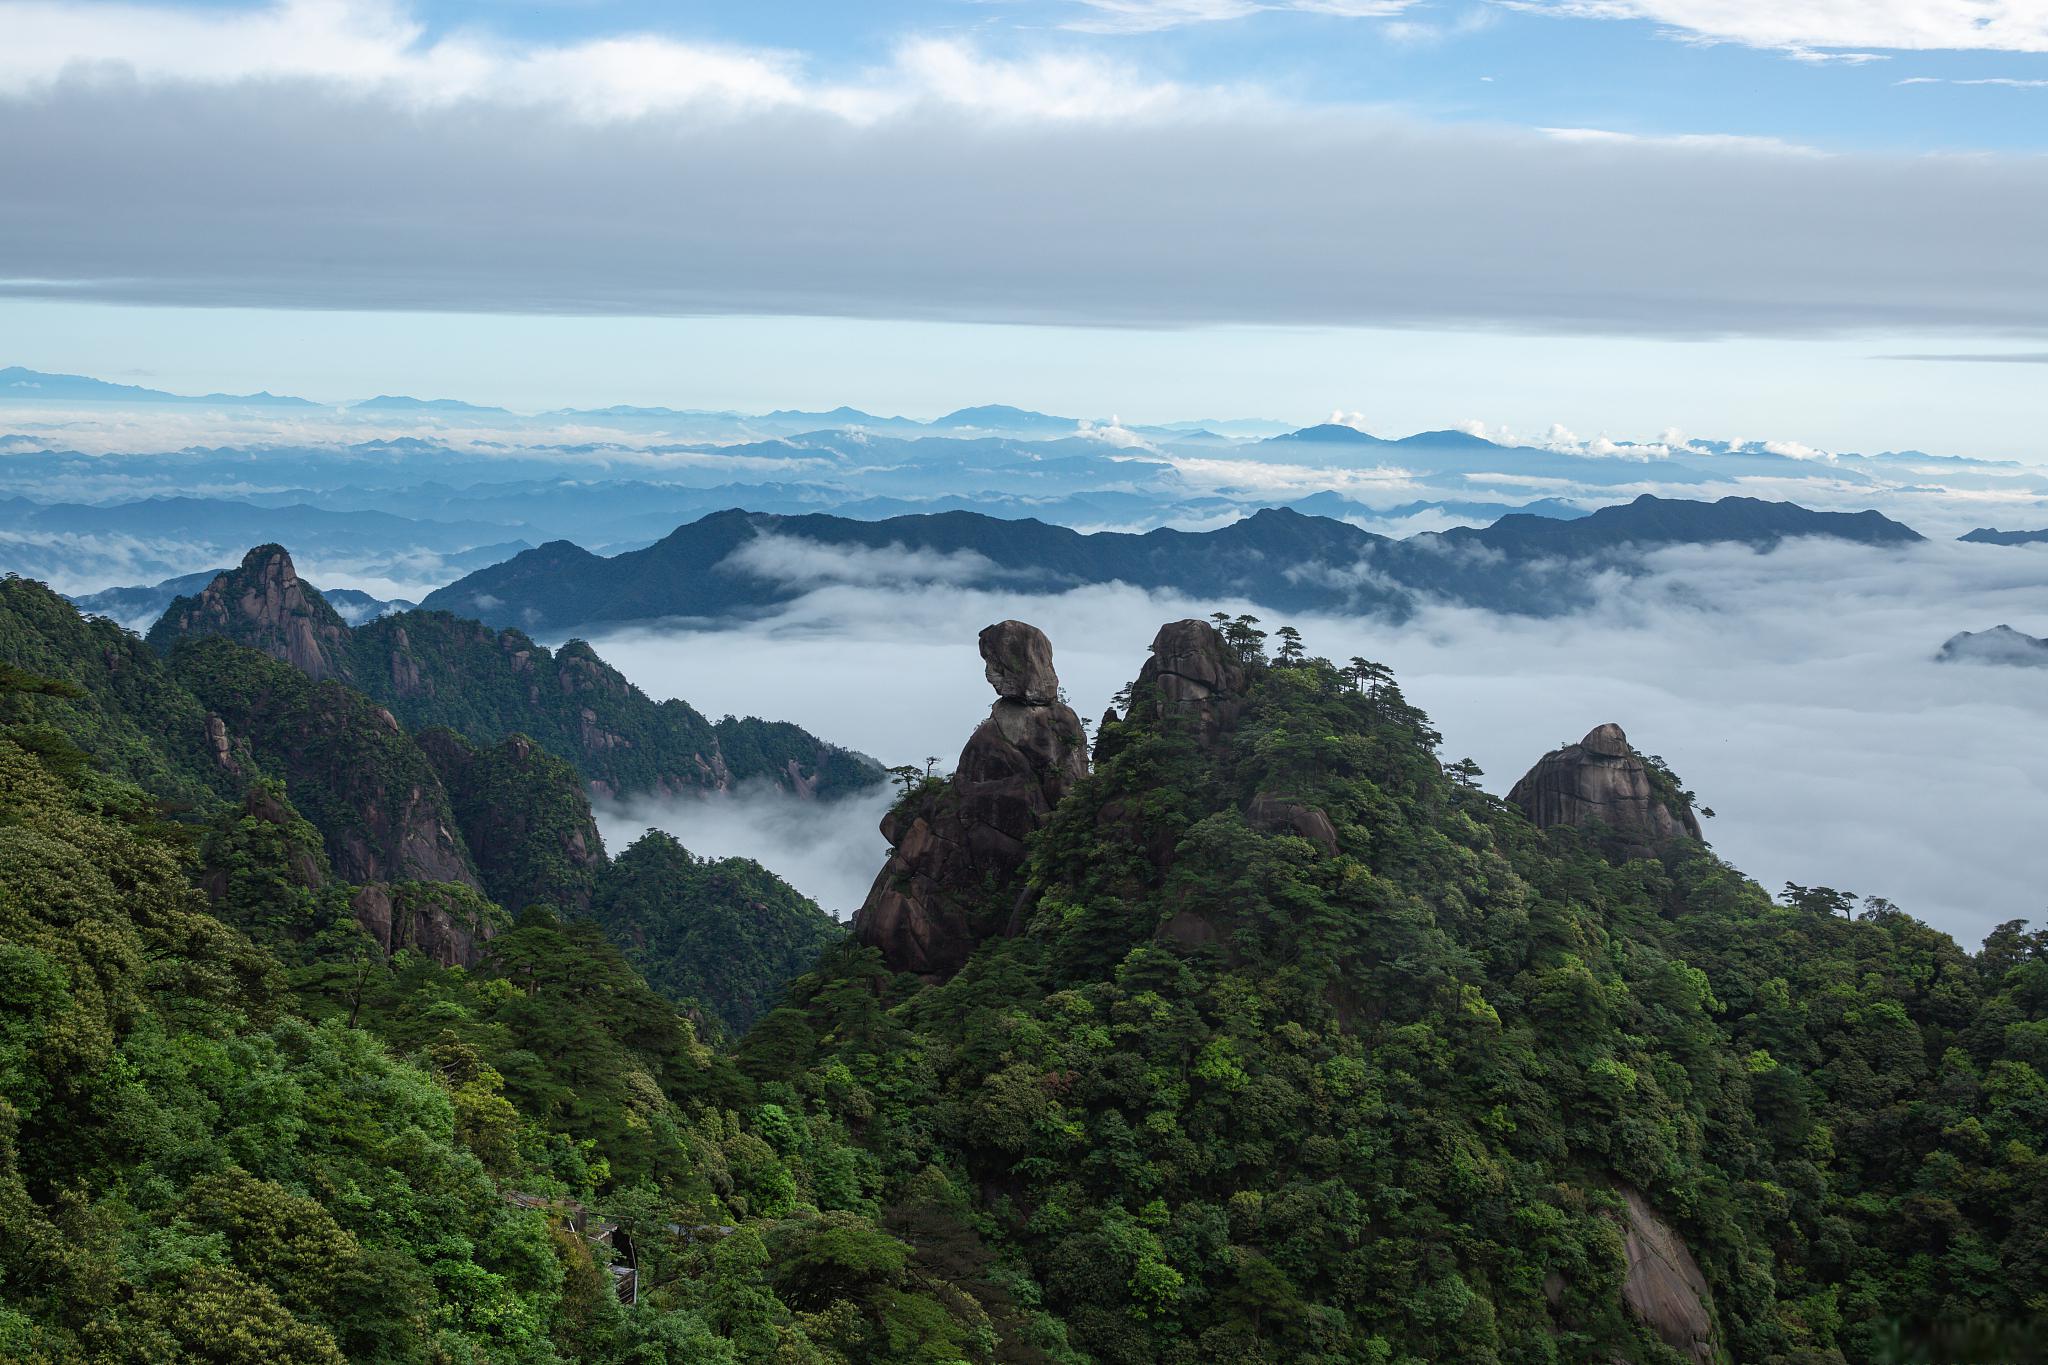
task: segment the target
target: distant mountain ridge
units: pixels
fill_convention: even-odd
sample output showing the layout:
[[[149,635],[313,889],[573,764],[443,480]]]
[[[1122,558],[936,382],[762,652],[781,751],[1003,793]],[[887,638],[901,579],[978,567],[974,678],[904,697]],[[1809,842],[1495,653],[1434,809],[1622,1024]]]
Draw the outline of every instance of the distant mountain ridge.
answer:
[[[2009,546],[2037,543],[2048,543],[2048,528],[2036,530],[2000,530],[1992,528],[1978,528],[1958,538],[1963,542]]]
[[[1711,504],[1645,497],[1571,520],[1524,514],[1505,516],[1488,528],[1390,539],[1329,518],[1272,508],[1213,531],[1081,532],[1032,520],[1006,521],[963,511],[861,522],[828,515],[775,516],[731,509],[687,524],[645,549],[605,558],[566,541],[555,541],[469,575],[429,595],[423,605],[533,630],[674,617],[719,618],[766,610],[829,582],[858,582],[883,566],[873,552],[921,551],[940,556],[930,574],[950,585],[1052,592],[1110,581],[1216,599],[1248,599],[1279,609],[1407,614],[1429,596],[1527,615],[1558,615],[1584,599],[1584,574],[1565,567],[1589,559],[1626,563],[1648,550],[1680,544],[1740,543],[1767,549],[1792,536],[1824,536],[1877,546],[1919,542],[1918,533],[1873,511],[1846,515],[1733,496]],[[915,560],[898,577],[918,573]]]
[[[31,401],[139,402],[309,408],[321,406],[308,399],[262,392],[242,395],[215,393],[200,396],[173,394],[167,391],[109,382],[86,376],[40,372],[18,366],[0,367],[0,401]]]

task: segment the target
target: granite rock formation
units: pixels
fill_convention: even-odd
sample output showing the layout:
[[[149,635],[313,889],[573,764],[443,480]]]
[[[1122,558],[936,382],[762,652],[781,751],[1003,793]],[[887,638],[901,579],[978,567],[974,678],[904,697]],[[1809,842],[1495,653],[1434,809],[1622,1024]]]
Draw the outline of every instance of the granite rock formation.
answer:
[[[218,575],[197,595],[176,599],[148,634],[153,645],[195,635],[222,635],[291,664],[315,680],[350,681],[351,668],[348,656],[349,628],[344,620],[314,588],[299,578],[288,552],[281,545],[267,544],[250,549],[238,568]]]
[[[1563,826],[1605,828],[1617,841],[1617,849],[1628,857],[1654,857],[1680,838],[1702,839],[1701,829],[1689,804],[1674,790],[1660,790],[1647,765],[1631,747],[1620,725],[1608,723],[1595,727],[1578,743],[1547,754],[1509,791],[1508,799],[1541,829]]]
[[[351,909],[358,926],[389,955],[410,948],[444,967],[474,968],[483,959],[486,942],[495,935],[497,927],[488,917],[488,908],[480,899],[463,895],[463,888],[451,884],[411,883],[399,885],[372,883],[358,887],[351,900]]]
[[[579,915],[589,912],[606,854],[581,781],[572,766],[519,733],[481,750],[451,730],[436,727],[415,738],[447,790],[452,812],[489,897],[514,914],[530,905],[545,904],[560,914]]]
[[[1005,621],[984,629],[979,639],[987,674],[999,697],[962,750],[952,778],[927,788],[890,811],[880,826],[893,850],[853,923],[857,940],[880,949],[890,968],[936,979],[957,971],[978,944],[996,934],[1020,931],[1021,908],[1011,883],[1024,860],[1026,840],[1087,771],[1085,736],[1076,712],[1060,701],[1050,645],[1041,631],[1020,621]]]
[[[1715,1359],[1714,1326],[1709,1285],[1688,1246],[1635,1189],[1624,1187],[1625,1214],[1624,1239],[1627,1267],[1622,1292],[1626,1307],[1670,1348],[1685,1359],[1705,1365]]]
[[[1325,811],[1284,796],[1263,792],[1256,795],[1245,810],[1246,820],[1254,829],[1306,839],[1326,857],[1333,857],[1339,852],[1339,841],[1334,825]]]
[[[986,628],[979,637],[987,680],[1000,697],[1035,705],[1050,705],[1059,701],[1059,682],[1053,666],[1050,643],[1041,631],[1020,621],[1008,620]]]
[[[1233,725],[1242,709],[1247,680],[1244,665],[1222,635],[1209,622],[1188,619],[1165,624],[1157,634],[1133,690],[1134,698],[1150,697],[1161,712],[1179,711],[1192,716],[1208,739]]]

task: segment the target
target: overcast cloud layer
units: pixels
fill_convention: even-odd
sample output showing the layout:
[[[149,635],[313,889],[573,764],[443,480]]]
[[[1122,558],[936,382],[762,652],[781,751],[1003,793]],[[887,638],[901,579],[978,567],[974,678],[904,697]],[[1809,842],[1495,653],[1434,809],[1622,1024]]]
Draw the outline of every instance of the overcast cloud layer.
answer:
[[[18,295],[212,305],[605,313],[774,313],[1130,325],[1238,322],[1481,326],[1659,335],[1808,334],[1863,328],[2048,336],[2048,156],[1829,154],[1756,137],[1631,138],[1604,132],[1428,124],[1365,107],[1297,107],[1254,89],[1189,86],[1095,56],[998,59],[956,42],[915,41],[857,81],[814,80],[789,56],[699,47],[647,36],[548,48],[422,38],[400,11],[377,4],[300,4],[228,18],[133,7],[0,4],[0,181],[11,189],[0,231],[0,288]]]
[[[1607,720],[1622,723],[1639,748],[1662,755],[1718,814],[1705,831],[1723,857],[1773,890],[1788,879],[1886,896],[1973,946],[1999,921],[2048,913],[2048,852],[2037,835],[2048,779],[2036,753],[2048,711],[2037,670],[1931,662],[1948,634],[2003,623],[2048,636],[2048,547],[2015,550],[1937,543],[1896,554],[1814,541],[1762,555],[1734,547],[1665,553],[1651,578],[1607,583],[1599,609],[1564,620],[1520,620],[1460,609],[1432,609],[1405,625],[1296,618],[1315,652],[1384,659],[1444,733],[1446,757],[1473,755],[1487,771],[1486,788],[1500,794],[1544,752]],[[625,632],[595,640],[598,650],[656,696],[681,695],[713,714],[726,709],[785,717],[891,762],[951,761],[991,700],[973,643],[980,626],[1013,614],[1048,630],[1062,678],[1082,715],[1092,717],[1136,671],[1160,622],[1214,608],[1112,588],[1033,598],[928,589],[905,593],[845,587],[817,591],[771,622],[715,634]],[[694,801],[633,817],[673,828],[700,853],[745,852],[774,868],[783,863],[820,899],[859,894],[880,864],[871,808],[805,808],[818,824],[763,834]]]

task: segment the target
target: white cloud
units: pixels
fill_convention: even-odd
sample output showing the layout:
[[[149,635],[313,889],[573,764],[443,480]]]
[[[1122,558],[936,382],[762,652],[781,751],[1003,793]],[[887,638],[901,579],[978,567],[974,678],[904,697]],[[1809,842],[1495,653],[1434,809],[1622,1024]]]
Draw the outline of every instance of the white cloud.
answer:
[[[1001,58],[960,42],[909,41],[871,72],[825,78],[792,53],[695,45],[644,35],[554,46],[423,30],[407,11],[375,0],[295,0],[258,10],[0,1],[0,181],[11,193],[0,227],[1,295],[232,306],[607,315],[779,314],[1154,326],[1249,323],[1501,328],[1634,335],[1824,334],[1859,329],[2041,334],[2048,308],[2033,227],[2048,211],[2048,159],[2019,153],[1966,156],[1812,153],[1766,139],[1432,125],[1359,106],[1299,106],[1255,89],[1185,85],[1123,62],[1056,48]]]
[[[1785,51],[1807,59],[1870,60],[1879,54],[1862,50],[1963,50],[2048,51],[2048,10],[2036,0],[1501,0],[1513,8],[1577,18],[1648,20],[1695,41],[1735,43]]]
[[[2025,89],[2048,88],[2048,79],[1993,77],[1957,79],[1920,76],[1906,78],[1893,83],[1900,86],[1947,84],[1961,86],[1981,86]]]
[[[894,795],[889,789],[831,802],[805,801],[774,787],[747,787],[719,797],[687,796],[665,801],[641,799],[620,803],[597,803],[593,811],[608,850],[616,855],[651,827],[669,832],[699,857],[748,857],[770,869],[837,919],[846,919],[858,908],[888,852],[878,826]]]
[[[805,590],[837,585],[885,588],[980,582],[1011,576],[986,557],[974,551],[911,550],[898,542],[880,547],[828,544],[799,537],[762,533],[736,548],[713,571],[738,573]]]
[[[1796,441],[1766,441],[1763,448],[1768,453],[1803,460],[1828,460],[1833,458],[1832,454]]]
[[[1650,144],[1699,150],[1810,157],[1824,155],[1819,149],[1774,137],[1726,134],[1697,134],[1645,135],[1598,128],[1574,127],[1545,127],[1537,130],[1560,141],[1591,144],[1639,145]]]
[[[1242,19],[1263,12],[1286,11],[1352,18],[1384,18],[1399,15],[1422,0],[1072,0],[1089,12],[1066,22],[1062,27],[1081,32],[1108,34],[1147,33],[1194,25]]]
[[[1099,422],[1089,419],[1079,419],[1077,434],[1100,441],[1114,448],[1151,451],[1154,445],[1143,436],[1126,428],[1117,416],[1113,415],[1107,422]]]
[[[815,78],[797,53],[686,42],[650,34],[629,34],[563,44],[519,44],[470,30],[430,38],[416,16],[393,0],[282,0],[254,10],[189,9],[140,4],[75,5],[46,0],[0,0],[0,92],[31,95],[63,83],[221,86],[251,81],[302,81],[423,110],[481,103],[557,109],[579,119],[602,122],[680,113],[712,118],[800,111],[865,125],[930,103],[999,119],[1129,117],[1171,106],[1197,92],[1086,54],[1044,53],[1015,60],[993,59],[962,43],[929,39],[906,41],[885,66],[853,81]],[[1199,91],[1206,102],[1222,93]]]

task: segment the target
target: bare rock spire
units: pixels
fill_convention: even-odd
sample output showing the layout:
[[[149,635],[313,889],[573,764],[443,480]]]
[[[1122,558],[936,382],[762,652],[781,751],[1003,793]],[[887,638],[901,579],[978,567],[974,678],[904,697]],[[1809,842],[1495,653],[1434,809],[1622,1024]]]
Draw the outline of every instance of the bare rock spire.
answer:
[[[937,979],[956,971],[983,940],[1016,929],[1014,878],[1024,859],[1025,841],[1087,770],[1085,739],[1077,714],[1061,701],[1049,640],[1034,625],[1006,620],[981,631],[980,644],[987,678],[998,694],[990,715],[969,738],[950,781],[890,811],[881,827],[893,850],[853,923],[857,941],[879,948],[891,968]]]

